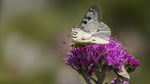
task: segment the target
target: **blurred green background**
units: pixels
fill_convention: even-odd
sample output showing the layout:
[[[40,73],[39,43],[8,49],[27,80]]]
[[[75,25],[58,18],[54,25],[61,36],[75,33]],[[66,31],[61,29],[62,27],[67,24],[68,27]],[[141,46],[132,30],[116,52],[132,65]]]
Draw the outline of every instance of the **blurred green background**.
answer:
[[[149,53],[150,47],[150,0],[0,0],[0,84],[85,84],[85,83],[80,75],[64,63],[64,55],[69,49],[70,38],[67,38],[67,35],[70,34],[70,30],[72,26],[77,26],[80,24],[81,20],[87,11],[89,7],[95,4],[101,8],[103,18],[103,22],[104,22],[111,28],[112,32],[112,36],[116,36],[119,40],[125,46],[129,53],[136,57],[140,61],[140,65],[134,72],[129,75],[131,75],[130,84],[150,84],[149,75],[150,77],[150,51]],[[114,74],[110,74],[105,81],[109,81],[113,79],[112,76]],[[62,44],[63,40],[68,43],[66,45]]]

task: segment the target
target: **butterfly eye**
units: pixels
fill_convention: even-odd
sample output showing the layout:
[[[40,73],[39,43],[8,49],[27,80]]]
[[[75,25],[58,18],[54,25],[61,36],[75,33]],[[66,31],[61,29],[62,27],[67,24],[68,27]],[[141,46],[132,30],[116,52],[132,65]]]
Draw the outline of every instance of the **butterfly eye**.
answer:
[[[74,47],[74,44],[73,43],[69,44],[73,47]]]
[[[78,46],[81,46],[81,44],[78,44]]]

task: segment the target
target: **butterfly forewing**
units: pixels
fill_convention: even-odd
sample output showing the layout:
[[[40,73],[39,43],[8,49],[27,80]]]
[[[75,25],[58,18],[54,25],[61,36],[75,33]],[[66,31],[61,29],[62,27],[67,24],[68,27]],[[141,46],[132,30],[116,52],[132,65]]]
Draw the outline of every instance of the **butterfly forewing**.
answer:
[[[98,29],[101,22],[101,20],[100,9],[96,6],[95,5],[91,7],[91,9],[90,7],[88,11],[82,20],[81,24],[80,25],[82,29],[88,32],[92,32],[97,29]]]

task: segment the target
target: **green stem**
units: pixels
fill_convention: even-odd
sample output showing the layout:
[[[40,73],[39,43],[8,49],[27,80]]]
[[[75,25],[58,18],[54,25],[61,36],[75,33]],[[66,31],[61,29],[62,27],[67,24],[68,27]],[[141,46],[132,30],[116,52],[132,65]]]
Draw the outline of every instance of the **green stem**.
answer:
[[[105,79],[106,72],[105,71],[105,67],[104,66],[100,68],[99,69],[97,73],[98,83],[96,84],[103,84],[104,79]]]
[[[91,84],[90,80],[87,76],[85,72],[81,70],[77,70],[75,67],[71,66],[74,70],[75,70],[80,74],[81,74],[84,79],[87,83],[87,84]]]
[[[97,80],[92,77],[90,78],[97,84],[99,82]]]
[[[82,77],[83,77],[87,84],[91,84],[90,80],[84,72],[82,73]]]

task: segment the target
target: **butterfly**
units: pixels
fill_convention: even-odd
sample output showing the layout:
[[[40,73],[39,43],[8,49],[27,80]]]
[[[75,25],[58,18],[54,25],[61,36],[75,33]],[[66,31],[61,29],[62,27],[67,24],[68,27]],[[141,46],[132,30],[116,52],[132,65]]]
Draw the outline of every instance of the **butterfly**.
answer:
[[[100,8],[99,8],[95,5],[91,7],[88,10],[88,11],[82,20],[82,22],[81,22],[79,27],[74,27],[71,29],[72,43],[71,45],[75,47],[79,47],[91,44],[108,44],[109,42],[110,37],[111,35],[111,31],[109,27],[103,22],[102,21],[101,13],[100,12]]]
[[[130,77],[124,65],[122,65],[120,69],[116,70],[115,71],[115,72],[117,75],[122,77],[126,79],[130,79]]]

